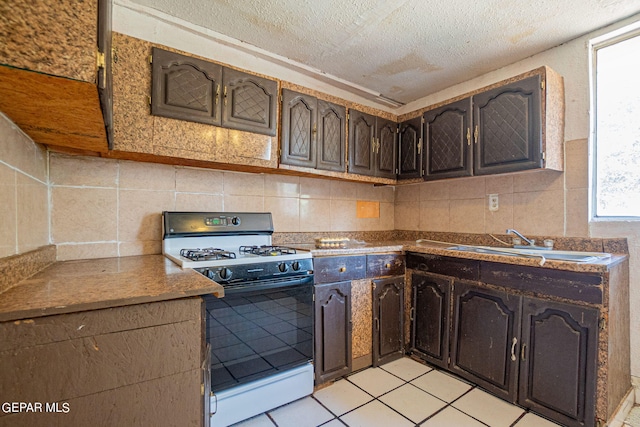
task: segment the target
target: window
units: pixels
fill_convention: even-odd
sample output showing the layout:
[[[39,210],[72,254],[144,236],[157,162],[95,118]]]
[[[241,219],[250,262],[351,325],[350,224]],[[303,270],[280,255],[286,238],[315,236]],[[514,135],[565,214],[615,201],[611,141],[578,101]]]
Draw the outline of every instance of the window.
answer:
[[[595,217],[640,217],[640,32],[636,25],[636,29],[592,44],[592,57],[595,71],[593,75],[594,89],[593,111],[595,115],[592,119],[594,140],[595,164],[592,182],[595,188],[593,195],[593,212]]]

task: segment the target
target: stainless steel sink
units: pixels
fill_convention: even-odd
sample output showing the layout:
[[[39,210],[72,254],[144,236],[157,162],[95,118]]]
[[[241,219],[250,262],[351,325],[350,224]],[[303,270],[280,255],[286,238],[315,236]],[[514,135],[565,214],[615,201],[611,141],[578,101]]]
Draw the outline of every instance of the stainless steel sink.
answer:
[[[477,246],[460,245],[446,248],[449,250],[455,250],[469,252],[509,256],[536,257],[551,260],[557,260],[575,262],[595,262],[604,260],[611,257],[609,253],[597,252],[565,251],[530,248],[523,249],[482,246]]]

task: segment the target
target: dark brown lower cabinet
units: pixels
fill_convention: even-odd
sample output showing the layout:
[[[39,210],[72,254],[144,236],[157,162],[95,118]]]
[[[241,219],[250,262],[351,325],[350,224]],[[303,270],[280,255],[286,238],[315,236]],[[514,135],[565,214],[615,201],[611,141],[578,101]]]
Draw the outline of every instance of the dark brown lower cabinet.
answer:
[[[448,368],[449,348],[450,307],[451,284],[452,279],[425,273],[416,272],[411,275],[413,296],[411,314],[412,323],[411,334],[411,352],[429,363],[444,368]]]
[[[522,313],[522,340],[520,359],[519,404],[558,421],[567,426],[594,426],[595,412],[597,341],[599,311],[591,308],[524,297]]]
[[[404,354],[403,335],[404,327],[404,276],[373,280],[373,366],[375,367],[402,357]]]
[[[315,350],[314,363],[316,384],[320,384],[345,375],[351,372],[352,357],[351,322],[351,281],[315,285]]]
[[[453,296],[454,300],[453,331],[451,347],[451,367],[452,371],[506,400],[516,403],[517,393],[518,359],[517,355],[520,332],[520,311],[521,297],[512,295],[505,292],[476,286],[454,280]]]

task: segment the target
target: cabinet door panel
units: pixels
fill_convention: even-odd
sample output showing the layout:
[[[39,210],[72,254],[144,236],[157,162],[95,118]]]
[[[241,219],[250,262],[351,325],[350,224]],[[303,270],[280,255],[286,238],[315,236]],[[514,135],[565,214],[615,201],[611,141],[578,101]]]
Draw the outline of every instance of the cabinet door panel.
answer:
[[[596,375],[598,310],[577,306],[534,299],[525,298],[523,306],[523,327],[522,338],[525,346],[521,353],[520,384],[519,403],[563,423],[568,426],[594,425],[595,419],[594,407]]]
[[[400,124],[399,129],[398,155],[399,159],[399,179],[404,179],[419,178],[422,174],[422,118],[418,117],[404,122]]]
[[[518,364],[516,355],[519,349],[518,340],[520,333],[520,297],[494,290],[481,288],[455,281],[454,286],[454,331],[452,347],[451,366],[453,371],[483,387],[501,397],[512,402],[516,402]]]
[[[316,383],[320,384],[332,379],[348,374],[351,370],[352,357],[351,356],[351,286],[350,281],[315,286],[315,351],[314,362],[316,377]]]
[[[424,136],[426,151],[426,167],[424,179],[428,180],[432,179],[468,176],[472,174],[471,151],[471,123],[472,115],[471,98],[467,98],[425,113]]]
[[[308,167],[312,168],[316,166],[316,146],[317,124],[317,101],[315,97],[295,92],[287,89],[282,89],[282,95],[283,99],[282,103],[281,154],[281,163],[286,164]]]
[[[412,276],[413,302],[412,311],[412,352],[428,362],[444,368],[448,368],[449,346],[450,304],[451,288],[451,279],[415,272]]]
[[[352,173],[368,175],[373,175],[375,171],[374,162],[374,154],[373,150],[374,146],[375,129],[376,117],[354,110],[350,110],[349,115],[349,164],[348,171]]]
[[[224,104],[223,108],[224,112],[222,120],[223,126],[240,130],[265,134],[275,136],[276,132],[277,82],[224,67],[223,75],[224,85],[223,96]]]
[[[403,356],[404,352],[403,340],[404,298],[404,281],[403,277],[397,277],[395,278],[374,280],[373,311],[373,366],[375,367],[399,358]]]
[[[474,122],[477,135],[474,157],[474,169],[476,175],[508,172],[542,167],[541,145],[542,141],[541,129],[540,76],[535,76],[530,78],[491,90],[474,96]]]
[[[318,99],[318,138],[317,169],[345,172],[345,130],[346,108],[341,106],[324,101]]]
[[[222,66],[194,58],[167,51],[154,47],[152,51],[152,85],[151,114],[160,116],[214,125],[221,125],[220,88],[222,77]]]
[[[375,162],[375,176],[384,177],[394,179],[396,178],[397,162],[397,124],[391,121],[377,118],[376,143],[374,156]]]

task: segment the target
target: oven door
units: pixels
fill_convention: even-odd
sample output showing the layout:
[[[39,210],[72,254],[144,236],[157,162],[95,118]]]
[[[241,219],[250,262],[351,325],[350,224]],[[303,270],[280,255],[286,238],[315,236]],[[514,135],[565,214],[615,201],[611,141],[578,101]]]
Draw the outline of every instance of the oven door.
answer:
[[[313,352],[313,274],[291,278],[270,280],[236,284],[225,288],[225,297],[220,299],[210,296],[206,297],[207,321],[207,340],[211,346],[211,389],[216,392],[276,374],[307,363],[312,360]]]

